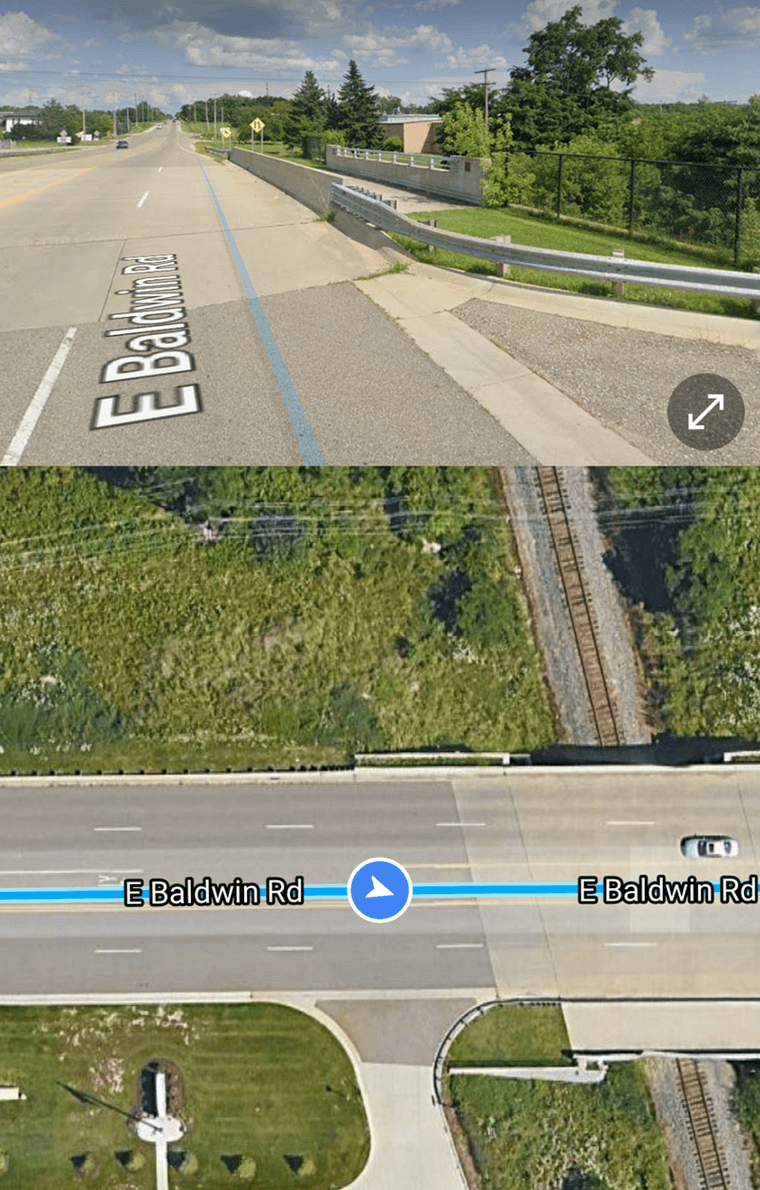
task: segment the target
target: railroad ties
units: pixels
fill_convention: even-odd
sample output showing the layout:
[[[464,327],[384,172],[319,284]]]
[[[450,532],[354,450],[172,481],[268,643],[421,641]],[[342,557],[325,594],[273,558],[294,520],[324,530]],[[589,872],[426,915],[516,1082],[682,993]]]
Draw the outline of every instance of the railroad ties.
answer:
[[[717,1140],[710,1096],[706,1091],[702,1073],[697,1062],[692,1059],[677,1059],[678,1074],[689,1121],[689,1126],[696,1148],[702,1181],[705,1190],[730,1190],[730,1181],[723,1160],[723,1154]]]
[[[603,746],[619,746],[622,742],[622,732],[619,728],[615,703],[608,685],[597,640],[597,625],[571,526],[568,504],[557,467],[536,467],[538,482],[546,512],[587,689],[592,717],[598,741]]]

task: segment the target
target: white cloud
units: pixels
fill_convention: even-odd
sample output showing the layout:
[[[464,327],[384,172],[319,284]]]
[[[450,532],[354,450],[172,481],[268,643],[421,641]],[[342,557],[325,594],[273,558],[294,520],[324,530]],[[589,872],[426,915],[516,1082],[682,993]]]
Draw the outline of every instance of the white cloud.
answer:
[[[169,26],[154,31],[154,37],[168,47],[179,49],[188,63],[195,66],[228,68],[232,67],[267,71],[273,74],[301,75],[309,69],[319,74],[329,75],[341,71],[341,63],[335,58],[316,59],[307,54],[298,41],[282,38],[267,39],[220,34],[195,22],[175,22]]]
[[[529,34],[541,30],[549,23],[559,20],[573,5],[569,0],[531,0],[516,28]],[[581,24],[591,25],[615,15],[614,11],[617,5],[617,0],[588,0],[582,3]]]
[[[488,45],[483,45],[470,49],[460,47],[453,53],[447,55],[445,63],[436,63],[439,68],[447,65],[452,68],[484,68],[486,63],[495,69],[503,70],[507,68],[507,60],[501,53],[493,51]]]
[[[640,32],[644,38],[640,50],[644,57],[656,57],[662,54],[666,48],[672,44],[672,39],[666,36],[659,22],[657,11],[652,9],[633,8],[622,23],[627,35]]]
[[[633,90],[633,97],[640,102],[673,102],[680,101],[687,102],[696,100],[703,94],[707,83],[707,76],[703,73],[665,70],[657,70],[651,82],[640,81]]]
[[[415,9],[429,11],[446,7],[450,7],[457,6],[461,0],[418,0],[418,2],[414,5]]]
[[[355,56],[371,60],[371,64],[389,67],[407,63],[408,59],[398,56],[397,50],[406,49],[449,52],[452,48],[452,44],[448,36],[430,25],[421,25],[412,30],[395,26],[388,26],[381,33],[371,27],[368,33],[361,35],[344,35],[342,40],[352,51]]]
[[[61,41],[60,36],[22,12],[8,12],[0,16],[0,72],[9,72],[30,68],[30,59],[38,61],[42,59],[46,60],[58,56],[45,51],[51,42]]]
[[[727,10],[719,9],[714,13],[695,16],[692,31],[683,36],[697,50],[712,51],[723,48],[732,49],[760,48],[760,7],[744,5]]]

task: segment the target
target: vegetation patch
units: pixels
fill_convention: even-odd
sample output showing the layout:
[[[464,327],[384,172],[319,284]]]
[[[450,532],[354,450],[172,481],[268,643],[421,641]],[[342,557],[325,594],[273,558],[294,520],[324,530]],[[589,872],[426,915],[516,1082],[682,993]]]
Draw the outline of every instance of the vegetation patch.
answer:
[[[607,531],[614,541],[635,515],[641,522],[648,516],[653,526],[668,518],[674,527],[673,559],[663,576],[669,603],[664,611],[638,606],[634,612],[649,677],[650,712],[659,725],[676,735],[740,737],[755,742],[760,736],[760,482],[756,469],[728,467],[610,469],[606,477],[607,489],[602,498]]]
[[[666,1146],[658,1127],[641,1063],[629,1062],[610,1065],[603,1083],[588,1085],[504,1079],[475,1075],[451,1076],[451,1088],[455,1109],[469,1139],[471,1151],[482,1178],[484,1190],[552,1190],[556,1187],[581,1187],[585,1190],[670,1190],[671,1182]]]
[[[568,1055],[570,1046],[562,1010],[559,1005],[515,1005],[505,1004],[493,1007],[471,1021],[454,1040],[448,1052],[447,1063],[449,1067],[471,1065],[496,1066],[557,1066],[573,1064]]]
[[[459,746],[478,751],[528,751],[553,741],[554,729],[538,656],[521,612],[507,533],[487,468],[125,468],[108,480],[74,469],[13,469],[0,476],[0,538],[0,767],[4,772],[178,771],[350,765],[354,752]]]

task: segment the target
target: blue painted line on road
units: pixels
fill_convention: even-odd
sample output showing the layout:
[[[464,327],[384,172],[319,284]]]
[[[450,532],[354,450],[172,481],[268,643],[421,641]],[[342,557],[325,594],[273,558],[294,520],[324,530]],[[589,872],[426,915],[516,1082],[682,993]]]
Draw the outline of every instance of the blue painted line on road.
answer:
[[[577,883],[569,883],[447,883],[415,884],[413,891],[413,899],[426,899],[506,897],[577,897]],[[123,890],[120,886],[115,888],[45,888],[41,889],[15,888],[0,889],[0,903],[26,904],[41,903],[123,903]],[[347,885],[316,885],[304,887],[304,897],[308,900],[345,900],[347,896]],[[720,894],[720,882],[713,882],[715,893]],[[598,896],[602,896],[602,882],[596,885]],[[262,904],[266,890],[261,885]],[[147,882],[145,882],[145,894],[147,906]]]
[[[325,462],[307,416],[285,363],[240,253],[202,163],[201,168],[208,185],[255,320],[272,368],[305,463],[310,466],[324,466]]]

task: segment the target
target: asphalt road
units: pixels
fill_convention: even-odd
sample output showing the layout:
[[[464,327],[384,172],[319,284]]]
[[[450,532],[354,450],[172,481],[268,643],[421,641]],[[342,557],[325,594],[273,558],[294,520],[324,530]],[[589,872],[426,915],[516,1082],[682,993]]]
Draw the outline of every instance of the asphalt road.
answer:
[[[234,464],[424,464],[530,463],[533,457],[479,404],[352,283],[389,266],[384,256],[351,240],[280,191],[225,162],[194,153],[190,136],[169,125],[129,137],[130,147],[88,146],[72,153],[0,159],[0,460],[7,465]],[[150,338],[151,325],[162,327],[159,339]]]
[[[714,878],[757,872],[756,840],[760,837],[760,775],[730,770],[514,771],[503,777],[430,782],[390,781],[324,784],[204,784],[38,788],[3,781],[0,883],[6,887],[114,886],[126,876],[265,880],[268,875],[304,876],[306,883],[343,883],[361,860],[384,854],[407,866],[414,882],[571,882],[583,874]],[[386,927],[362,922],[345,903],[308,903],[302,907],[233,909],[138,909],[38,906],[0,910],[0,996],[56,992],[308,991],[313,993],[470,991],[480,995],[645,996],[738,997],[755,995],[760,949],[757,906],[581,906],[571,900],[453,900],[414,901],[405,915]],[[739,839],[740,857],[726,864],[689,863],[679,855],[679,838],[690,831],[725,832]]]

